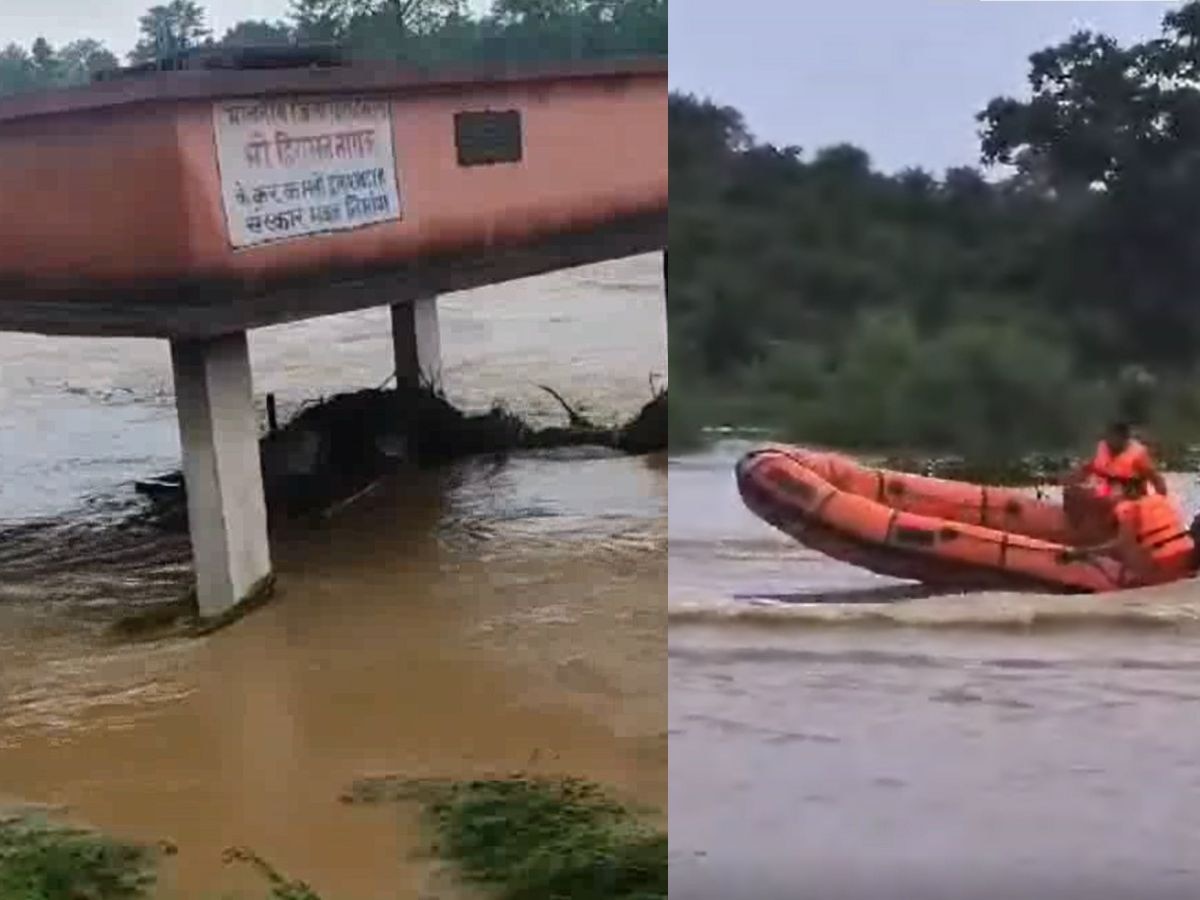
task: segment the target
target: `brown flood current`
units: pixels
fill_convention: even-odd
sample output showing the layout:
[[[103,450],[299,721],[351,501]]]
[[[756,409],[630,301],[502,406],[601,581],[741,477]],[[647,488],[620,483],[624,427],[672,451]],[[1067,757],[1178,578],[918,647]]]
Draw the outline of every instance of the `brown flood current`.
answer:
[[[279,600],[232,627],[202,639],[120,643],[99,632],[95,611],[169,595],[186,577],[186,546],[180,537],[107,529],[131,479],[173,467],[177,451],[165,348],[146,342],[55,341],[0,334],[5,360],[0,382],[0,494],[8,539],[0,548],[0,798],[65,806],[73,817],[122,836],[175,842],[180,849],[166,870],[167,895],[190,898],[262,886],[220,863],[223,848],[244,844],[333,900],[418,895],[435,883],[440,897],[458,896],[426,861],[410,857],[421,845],[413,811],[344,805],[337,799],[356,777],[374,774],[465,777],[519,771],[593,777],[629,800],[665,810],[666,465],[660,460],[581,452],[474,461],[438,472],[401,474],[321,525],[291,525],[272,537],[279,582]],[[452,401],[472,409],[504,396],[518,412],[554,421],[556,404],[535,387],[548,383],[600,419],[625,417],[649,398],[648,375],[666,370],[660,261],[652,256],[446,298],[441,305],[446,388]],[[267,330],[252,337],[257,392],[277,391],[283,408],[312,397],[383,381],[389,356],[386,310]],[[50,517],[75,503],[67,523]]]
[[[985,594],[933,597],[828,560],[797,545],[746,513],[737,496],[731,465],[746,445],[726,444],[712,452],[670,460],[669,708],[672,899],[767,900],[798,896],[916,900],[1030,897],[1148,900],[1200,897],[1200,718],[1200,587],[1194,582],[1102,598]],[[1191,476],[1171,479],[1188,515],[1197,511],[1200,495]]]

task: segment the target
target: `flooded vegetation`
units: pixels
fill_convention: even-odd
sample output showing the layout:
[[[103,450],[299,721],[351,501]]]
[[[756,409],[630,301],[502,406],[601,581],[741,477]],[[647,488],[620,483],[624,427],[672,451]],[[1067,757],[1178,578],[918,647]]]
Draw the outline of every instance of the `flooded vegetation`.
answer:
[[[635,812],[608,796],[599,785],[575,778],[509,777],[463,781],[374,777],[357,781],[340,799],[349,804],[402,803],[418,807],[430,842],[427,855],[449,864],[441,873],[443,886],[475,886],[497,900],[665,900],[667,894],[667,841],[665,832],[649,823],[646,812]],[[160,864],[178,849],[164,840],[153,846],[116,840],[91,830],[53,823],[43,815],[16,811],[0,818],[0,896],[8,900],[52,900],[81,897],[97,900],[138,900],[155,895]],[[226,866],[241,866],[262,878],[261,890],[254,895],[279,900],[322,900],[307,882],[287,876],[252,848],[232,845],[221,854]]]
[[[149,847],[116,841],[86,830],[54,824],[33,816],[15,814],[0,817],[0,896],[8,900],[51,900],[55,898],[88,897],[97,900],[137,900],[148,895],[155,883],[156,852]]]
[[[385,800],[422,803],[435,843],[432,851],[454,862],[467,881],[485,886],[500,900],[665,900],[667,893],[667,835],[609,797],[599,786],[575,779],[534,779],[514,777],[460,782],[371,779],[357,783],[347,797],[348,802],[377,803]]]
[[[156,897],[264,896],[268,887],[253,866],[222,863],[228,847],[246,847],[327,900],[420,895],[438,867],[410,852],[428,841],[419,810],[349,806],[337,801],[350,782],[382,772],[455,782],[522,770],[534,778],[585,777],[637,805],[666,808],[666,754],[663,639],[666,623],[666,467],[661,455],[633,456],[605,447],[572,447],[480,456],[430,468],[401,466],[352,503],[274,524],[271,548],[278,580],[276,600],[231,628],[200,639],[179,639],[151,629],[134,640],[110,632],[111,623],[135,607],[156,608],[177,598],[191,578],[187,535],[135,514],[148,508],[133,482],[178,465],[178,444],[166,348],[155,342],[68,340],[2,335],[8,365],[0,371],[0,467],[5,539],[0,542],[0,649],[5,659],[0,727],[0,795],[64,808],[64,815],[124,842],[170,841],[179,852],[161,860]],[[650,256],[448,297],[440,302],[445,394],[457,409],[485,414],[499,399],[534,428],[562,427],[564,409],[538,385],[547,383],[595,423],[629,421],[648,400],[648,376],[665,367],[661,259]],[[380,384],[391,366],[388,311],[370,311],[255,332],[251,339],[257,395],[275,393],[285,422],[310,400]],[[468,896],[449,884],[437,896]]]

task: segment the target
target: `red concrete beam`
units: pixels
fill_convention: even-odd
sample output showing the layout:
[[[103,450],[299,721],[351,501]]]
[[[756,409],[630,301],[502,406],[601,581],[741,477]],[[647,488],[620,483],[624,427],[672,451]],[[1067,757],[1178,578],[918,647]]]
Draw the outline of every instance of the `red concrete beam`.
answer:
[[[421,74],[384,67],[333,69],[161,73],[0,101],[0,328],[50,333],[170,336],[210,334],[454,290],[665,247],[667,210],[666,67],[660,60],[557,69]]]

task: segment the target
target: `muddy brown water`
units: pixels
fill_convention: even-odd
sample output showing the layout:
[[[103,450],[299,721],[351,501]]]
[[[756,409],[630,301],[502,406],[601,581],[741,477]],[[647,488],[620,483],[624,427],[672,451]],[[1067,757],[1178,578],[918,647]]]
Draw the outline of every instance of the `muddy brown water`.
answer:
[[[62,340],[0,334],[0,716],[0,799],[62,806],[75,819],[135,840],[173,840],[180,850],[166,869],[166,895],[187,898],[261,889],[261,882],[220,862],[223,848],[244,844],[331,899],[464,894],[426,860],[411,858],[422,843],[413,811],[344,805],[337,799],[356,777],[375,774],[463,777],[520,771],[593,777],[629,800],[666,809],[665,673],[666,462],[583,451],[470,462],[436,472],[400,474],[323,525],[291,525],[272,537],[280,584],[278,600],[233,627],[203,639],[119,643],[100,633],[100,613],[171,595],[188,578],[185,540],[135,528],[112,531],[133,497],[130,481],[178,464],[166,348],[153,342]],[[659,257],[643,257],[444,298],[441,304],[445,386],[454,403],[477,410],[500,397],[536,421],[557,421],[561,410],[535,386],[548,383],[600,420],[627,417],[649,398],[648,376],[665,371],[665,323]],[[277,392],[283,412],[313,397],[383,382],[390,358],[387,311],[372,311],[255,332],[251,339],[257,393]]]
[[[771,900],[801,896],[827,898],[1127,898],[1195,898],[1200,890],[1200,586],[1194,582],[1095,598],[986,594],[915,598],[905,586],[831,561],[799,546],[747,513],[737,495],[731,466],[747,444],[727,443],[712,452],[670,460],[669,620],[671,896],[694,900]],[[1200,507],[1196,478],[1170,479],[1189,515]]]

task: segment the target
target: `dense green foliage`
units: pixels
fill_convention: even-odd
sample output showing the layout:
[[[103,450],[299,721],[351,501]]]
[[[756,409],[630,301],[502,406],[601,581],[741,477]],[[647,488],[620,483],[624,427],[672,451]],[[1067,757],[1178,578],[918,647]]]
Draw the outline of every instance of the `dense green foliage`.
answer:
[[[966,166],[936,176],[918,169],[882,175],[856,146],[835,146],[811,154],[755,141],[738,111],[681,94],[670,102],[672,197],[669,320],[675,395],[671,439],[690,437],[700,423],[780,426],[791,439],[835,445],[914,448],[995,455],[1076,445],[1115,413],[1149,420],[1159,438],[1180,443],[1200,437],[1200,393],[1193,378],[1200,327],[1195,300],[1200,278],[1200,32],[1200,2],[1166,16],[1163,38],[1126,48],[1103,36],[1083,34],[1031,56],[1029,99],[998,98],[980,113],[981,155],[993,178]]]
[[[666,834],[608,796],[595,784],[577,779],[531,779],[515,777],[464,782],[379,778],[359,780],[342,799],[351,803],[418,802],[435,837],[434,853],[455,865],[462,877],[498,900],[666,900],[668,863]],[[104,835],[23,815],[0,816],[0,900],[144,900],[154,895],[160,856],[176,853],[174,846],[164,842],[157,848],[115,840]],[[226,864],[248,864],[264,878],[267,895],[275,900],[321,900],[308,883],[286,877],[250,848],[232,847],[222,856]]]
[[[89,832],[18,817],[0,820],[0,900],[74,900],[78,898],[94,898],[98,900],[135,900],[147,896],[154,884],[155,855],[148,849],[111,840]]]
[[[423,805],[436,840],[436,853],[455,864],[466,879],[480,885],[499,900],[664,900],[667,896],[667,835],[608,797],[597,785],[576,779],[546,780],[515,777],[464,782],[369,779],[356,784],[346,799],[354,802],[417,801]]]
[[[515,779],[467,783],[451,787],[430,806],[445,854],[459,863],[471,879],[498,886],[500,900],[658,900],[667,896],[667,836],[643,826],[622,808],[606,800],[595,787],[575,780],[559,783]]]
[[[0,819],[0,900],[145,900],[155,895],[159,856],[175,852],[172,846],[164,845],[157,849],[115,840],[95,832],[48,822],[39,818],[17,815]],[[225,863],[248,863],[264,876],[270,900],[321,900],[305,882],[287,879],[253,851],[243,848],[232,848],[224,854]]]
[[[379,60],[402,60],[421,65],[500,61],[542,61],[667,54],[667,0],[495,0],[488,16],[472,16],[463,0],[292,0],[286,21],[240,21],[217,38],[209,27],[205,8],[196,0],[171,0],[149,8],[139,19],[139,41],[127,57],[131,63],[149,62],[185,49],[207,46],[337,41],[355,58]],[[84,84],[98,72],[118,67],[118,57],[98,42],[84,39],[56,48],[40,37],[28,49],[12,42],[0,50],[0,94]]]

